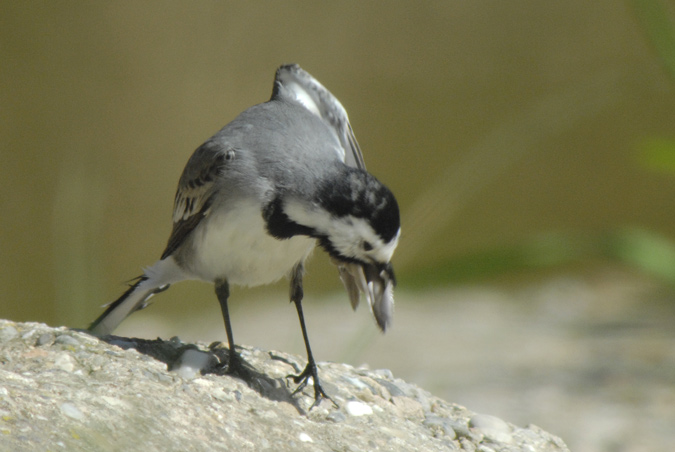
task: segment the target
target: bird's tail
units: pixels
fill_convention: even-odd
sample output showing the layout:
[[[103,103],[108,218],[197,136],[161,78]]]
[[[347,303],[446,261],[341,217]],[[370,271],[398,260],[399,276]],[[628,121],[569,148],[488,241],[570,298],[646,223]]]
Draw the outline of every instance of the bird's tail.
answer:
[[[156,262],[153,266],[146,268],[144,274],[136,279],[126,292],[114,302],[110,303],[104,313],[97,318],[89,327],[89,331],[96,335],[101,336],[109,334],[130,314],[149,305],[149,300],[152,296],[169,288],[170,284],[189,278],[176,263],[172,256]]]
[[[89,326],[88,330],[98,336],[109,335],[127,316],[136,311],[144,308],[149,304],[148,300],[155,294],[167,289],[169,284],[158,286],[144,275],[137,278],[135,283],[131,285],[127,291],[115,301],[107,305],[107,309]]]

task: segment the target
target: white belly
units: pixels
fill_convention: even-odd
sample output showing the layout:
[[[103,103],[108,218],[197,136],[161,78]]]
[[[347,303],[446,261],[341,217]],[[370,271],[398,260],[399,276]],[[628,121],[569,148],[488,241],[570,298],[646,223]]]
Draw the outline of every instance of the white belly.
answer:
[[[254,286],[272,283],[287,275],[297,263],[306,259],[315,246],[315,240],[304,236],[299,236],[284,240],[278,240],[267,234],[259,203],[242,202],[236,207],[224,212],[212,212],[195,233],[193,244],[194,252],[192,262],[188,264],[190,270],[197,278],[211,282],[223,278],[234,285]]]

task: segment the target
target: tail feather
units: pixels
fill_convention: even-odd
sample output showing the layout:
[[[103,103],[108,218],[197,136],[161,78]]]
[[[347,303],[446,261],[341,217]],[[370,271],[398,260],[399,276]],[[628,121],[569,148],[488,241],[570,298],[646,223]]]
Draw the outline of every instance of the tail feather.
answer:
[[[148,304],[148,300],[155,294],[168,289],[169,283],[158,287],[149,281],[148,277],[144,275],[137,278],[137,281],[115,301],[109,304],[104,312],[89,326],[88,330],[94,334],[100,336],[111,334],[114,329],[128,316],[135,311],[145,308]]]
[[[144,270],[144,274],[138,278],[134,284],[118,299],[109,305],[103,314],[96,319],[89,327],[89,331],[98,336],[110,334],[127,316],[136,311],[144,308],[149,304],[148,300],[155,294],[168,289],[171,284],[187,279],[191,279],[191,275],[185,273],[172,256],[160,260]]]

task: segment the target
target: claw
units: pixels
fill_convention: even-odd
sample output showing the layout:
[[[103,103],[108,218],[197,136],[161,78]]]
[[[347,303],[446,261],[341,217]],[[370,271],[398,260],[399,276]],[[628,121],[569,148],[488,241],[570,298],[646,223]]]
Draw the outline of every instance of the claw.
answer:
[[[319,382],[318,373],[316,366],[313,362],[308,363],[303,372],[298,375],[289,375],[285,378],[290,378],[298,385],[292,394],[294,396],[306,387],[310,379],[312,377],[315,395],[315,400],[308,410],[310,411],[321,403],[325,399],[330,400],[336,409],[340,406],[324,391]]]

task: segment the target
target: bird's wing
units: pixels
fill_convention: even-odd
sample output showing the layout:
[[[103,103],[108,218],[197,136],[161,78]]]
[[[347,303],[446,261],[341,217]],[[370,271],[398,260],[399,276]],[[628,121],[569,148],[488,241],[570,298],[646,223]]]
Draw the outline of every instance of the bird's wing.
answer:
[[[188,162],[179,181],[174,203],[173,222],[173,229],[166,248],[161,257],[163,259],[173,254],[178,247],[183,243],[185,239],[209,213],[212,202],[217,190],[216,180],[225,164],[231,151],[223,152],[214,147],[210,146],[206,143],[196,150]]]
[[[322,119],[334,130],[342,146],[344,154],[344,162],[348,165],[362,169],[366,169],[362,153],[350,124],[346,111],[337,98],[318,81],[297,64],[283,65],[277,70],[272,98],[284,98],[293,100],[301,104],[308,110]]]
[[[289,99],[301,104],[309,111],[321,118],[336,134],[341,144],[344,155],[344,162],[350,166],[365,170],[363,156],[349,121],[346,111],[337,98],[312,76],[297,65],[293,64],[280,67],[277,71],[272,99],[279,98]],[[393,311],[393,288],[394,284],[393,271],[381,272],[371,265],[344,262],[333,259],[333,262],[337,265],[341,279],[347,291],[352,307],[356,310],[363,292],[381,330],[384,331],[391,322]]]

